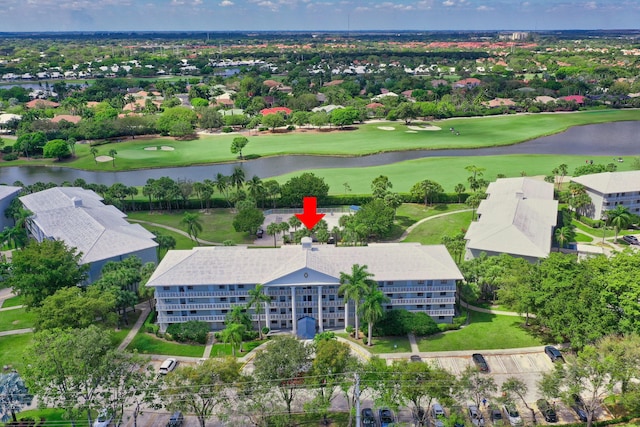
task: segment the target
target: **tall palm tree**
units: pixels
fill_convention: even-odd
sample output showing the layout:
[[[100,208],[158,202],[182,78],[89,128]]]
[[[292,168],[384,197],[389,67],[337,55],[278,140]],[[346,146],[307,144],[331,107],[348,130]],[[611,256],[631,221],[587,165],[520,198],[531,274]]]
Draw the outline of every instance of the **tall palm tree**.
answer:
[[[245,181],[245,174],[244,170],[240,167],[234,167],[233,173],[232,174],[230,178],[230,181],[231,185],[235,186],[237,190],[241,189]]]
[[[230,177],[226,176],[221,173],[218,173],[215,178],[213,182],[215,187],[220,193],[220,194],[224,196],[230,208],[231,204],[229,200],[229,193]]]
[[[245,182],[247,183],[248,191],[252,198],[257,201],[264,201],[264,197],[265,189],[264,185],[261,179],[255,174],[250,180]]]
[[[246,305],[247,311],[253,306],[255,306],[254,311],[258,317],[258,321],[259,333],[260,339],[262,339],[262,328],[260,322],[260,318],[264,307],[266,311],[266,303],[271,302],[271,297],[265,293],[265,289],[263,284],[256,284],[255,288],[248,290],[249,300]],[[265,327],[269,327],[266,323],[266,317],[265,320]]]
[[[373,287],[378,285],[375,281],[370,278],[374,275],[367,271],[367,266],[365,265],[353,264],[351,274],[343,272],[340,273],[340,286],[338,290],[338,295],[343,297],[346,304],[349,300],[353,300],[355,305],[355,320],[356,340],[359,336],[359,308],[360,302],[364,296],[368,294]],[[345,318],[345,326],[347,323],[349,319]]]
[[[556,228],[554,236],[560,248],[564,248],[568,242],[570,242],[575,239],[575,233],[572,226],[564,226],[560,228]]]
[[[108,153],[109,155],[112,159],[112,166],[115,167],[115,156],[117,155],[117,151],[114,149],[110,149]]]
[[[235,358],[236,354],[236,348],[239,348],[242,352],[242,342],[244,334],[246,330],[245,325],[237,323],[231,323],[221,332],[223,343],[230,343],[232,348],[232,354]]]
[[[607,224],[614,227],[615,237],[614,242],[616,242],[619,230],[628,228],[627,227],[631,224],[632,220],[631,214],[625,206],[621,205],[617,205],[614,210],[610,210],[605,212],[606,220]]]
[[[267,226],[266,231],[267,235],[272,235],[274,240],[274,248],[277,246],[276,237],[280,230],[279,224],[275,223],[272,223]]]
[[[198,233],[203,229],[201,220],[198,213],[194,212],[185,212],[182,219],[180,223],[187,226],[187,232],[192,240],[198,242],[197,239]]]
[[[367,345],[372,347],[372,334],[374,323],[381,319],[384,311],[382,305],[389,302],[390,300],[385,294],[374,285],[365,296],[361,307],[360,308],[360,312],[364,319],[368,324],[368,336]]]
[[[90,153],[94,156],[94,160],[97,164],[97,159],[98,149],[96,147],[92,147],[90,150]]]

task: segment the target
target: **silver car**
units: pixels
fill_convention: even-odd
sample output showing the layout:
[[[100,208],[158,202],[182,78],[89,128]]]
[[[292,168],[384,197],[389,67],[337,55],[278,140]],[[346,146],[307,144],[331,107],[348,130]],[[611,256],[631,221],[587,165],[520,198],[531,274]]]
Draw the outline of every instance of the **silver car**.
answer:
[[[484,427],[485,423],[482,413],[481,413],[476,405],[469,405],[468,407],[468,411],[469,417],[473,425],[480,427]]]

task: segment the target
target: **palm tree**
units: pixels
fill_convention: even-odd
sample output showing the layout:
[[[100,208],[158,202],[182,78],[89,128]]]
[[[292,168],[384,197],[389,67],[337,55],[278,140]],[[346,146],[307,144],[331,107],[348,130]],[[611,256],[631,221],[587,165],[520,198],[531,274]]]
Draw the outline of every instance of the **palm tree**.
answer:
[[[231,204],[229,200],[229,193],[230,177],[226,176],[221,173],[218,173],[215,178],[214,183],[215,188],[224,196],[228,204],[231,208]]]
[[[255,306],[254,312],[258,316],[258,320],[259,334],[261,340],[262,338],[262,328],[260,324],[260,319],[263,307],[266,311],[266,303],[269,303],[271,301],[271,297],[265,293],[265,289],[263,284],[256,284],[255,288],[248,290],[248,294],[250,298],[246,306],[248,311],[252,306]],[[269,328],[268,327],[265,317],[265,327]]]
[[[353,300],[355,305],[355,324],[356,340],[359,336],[359,304],[362,299],[377,283],[370,278],[374,275],[368,272],[366,265],[361,266],[357,264],[353,264],[351,274],[340,272],[340,286],[338,290],[338,295],[343,297],[346,304],[349,300]],[[349,319],[345,318],[345,326],[347,323]]]
[[[293,215],[289,218],[288,223],[289,225],[294,228],[294,232],[298,230],[296,229],[302,225],[302,224],[299,218],[294,215]]]
[[[556,228],[554,236],[559,246],[558,250],[565,247],[567,243],[573,241],[575,238],[575,233],[572,226],[564,226],[560,228]]]
[[[631,224],[632,220],[631,214],[625,206],[621,205],[617,205],[613,210],[606,211],[605,214],[607,224],[614,227],[615,237],[614,242],[617,242],[617,238],[619,230],[628,228],[627,227]]]
[[[265,190],[264,185],[261,179],[255,174],[250,180],[246,182],[250,196],[257,201],[264,201],[264,198],[263,198]]]
[[[266,231],[267,235],[272,235],[274,240],[274,248],[277,246],[276,241],[276,237],[280,230],[279,224],[275,223],[272,223],[267,226]]]
[[[458,203],[460,203],[460,198],[461,194],[465,192],[466,190],[465,186],[461,183],[460,183],[455,186],[454,190],[458,195]]]
[[[374,285],[365,296],[361,307],[360,308],[360,312],[364,319],[368,324],[368,336],[367,345],[372,347],[372,335],[374,323],[381,319],[384,311],[382,305],[384,303],[388,303],[390,300],[385,294]]]
[[[182,219],[180,223],[187,226],[187,232],[191,239],[197,242],[197,236],[199,232],[203,229],[201,220],[198,213],[194,212],[185,212]]]
[[[108,153],[109,155],[112,159],[112,164],[114,168],[115,166],[115,156],[117,155],[117,151],[114,149],[110,149]]]
[[[96,147],[92,147],[90,150],[90,153],[94,156],[94,160],[97,164],[97,159],[98,149]]]
[[[245,181],[245,174],[244,170],[240,167],[235,167],[232,174],[230,178],[230,181],[231,185],[235,186],[237,190],[241,189]]]
[[[235,358],[236,354],[236,348],[239,348],[242,352],[242,342],[244,334],[246,330],[245,325],[237,323],[231,323],[221,332],[223,343],[230,343],[232,348],[232,354]]]

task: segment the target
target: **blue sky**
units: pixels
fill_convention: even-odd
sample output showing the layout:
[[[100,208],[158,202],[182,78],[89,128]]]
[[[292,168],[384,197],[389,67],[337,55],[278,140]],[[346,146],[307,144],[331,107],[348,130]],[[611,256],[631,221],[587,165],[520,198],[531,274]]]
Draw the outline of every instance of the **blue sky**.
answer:
[[[304,0],[0,0],[2,15],[0,31],[71,31],[182,30],[205,31],[258,30],[474,30],[527,29],[535,30],[560,29],[627,29],[640,28],[640,0],[610,0],[590,1],[568,0]]]

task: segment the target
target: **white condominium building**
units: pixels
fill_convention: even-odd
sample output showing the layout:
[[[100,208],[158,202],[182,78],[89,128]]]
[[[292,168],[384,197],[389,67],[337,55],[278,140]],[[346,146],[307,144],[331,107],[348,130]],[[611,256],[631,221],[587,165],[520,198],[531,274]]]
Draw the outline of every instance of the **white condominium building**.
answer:
[[[337,247],[330,245],[312,245],[310,239],[305,238],[302,245],[285,246],[280,248],[212,247],[198,247],[191,250],[172,250],[166,255],[146,285],[155,288],[159,328],[164,332],[169,324],[194,320],[209,322],[213,331],[223,329],[226,316],[234,305],[245,306],[250,299],[248,291],[263,283],[267,295],[272,297],[260,316],[260,325],[267,324],[271,330],[290,330],[296,334],[302,322],[307,326],[312,320],[316,331],[353,325],[354,310],[353,303],[345,304],[343,298],[338,295],[340,272],[351,274],[353,264],[365,265],[381,289],[390,299],[383,309],[403,308],[410,311],[427,313],[437,322],[453,322],[456,282],[464,277],[443,245],[425,246],[418,244],[376,244],[358,247]],[[258,318],[253,312],[253,321],[258,322]]]

